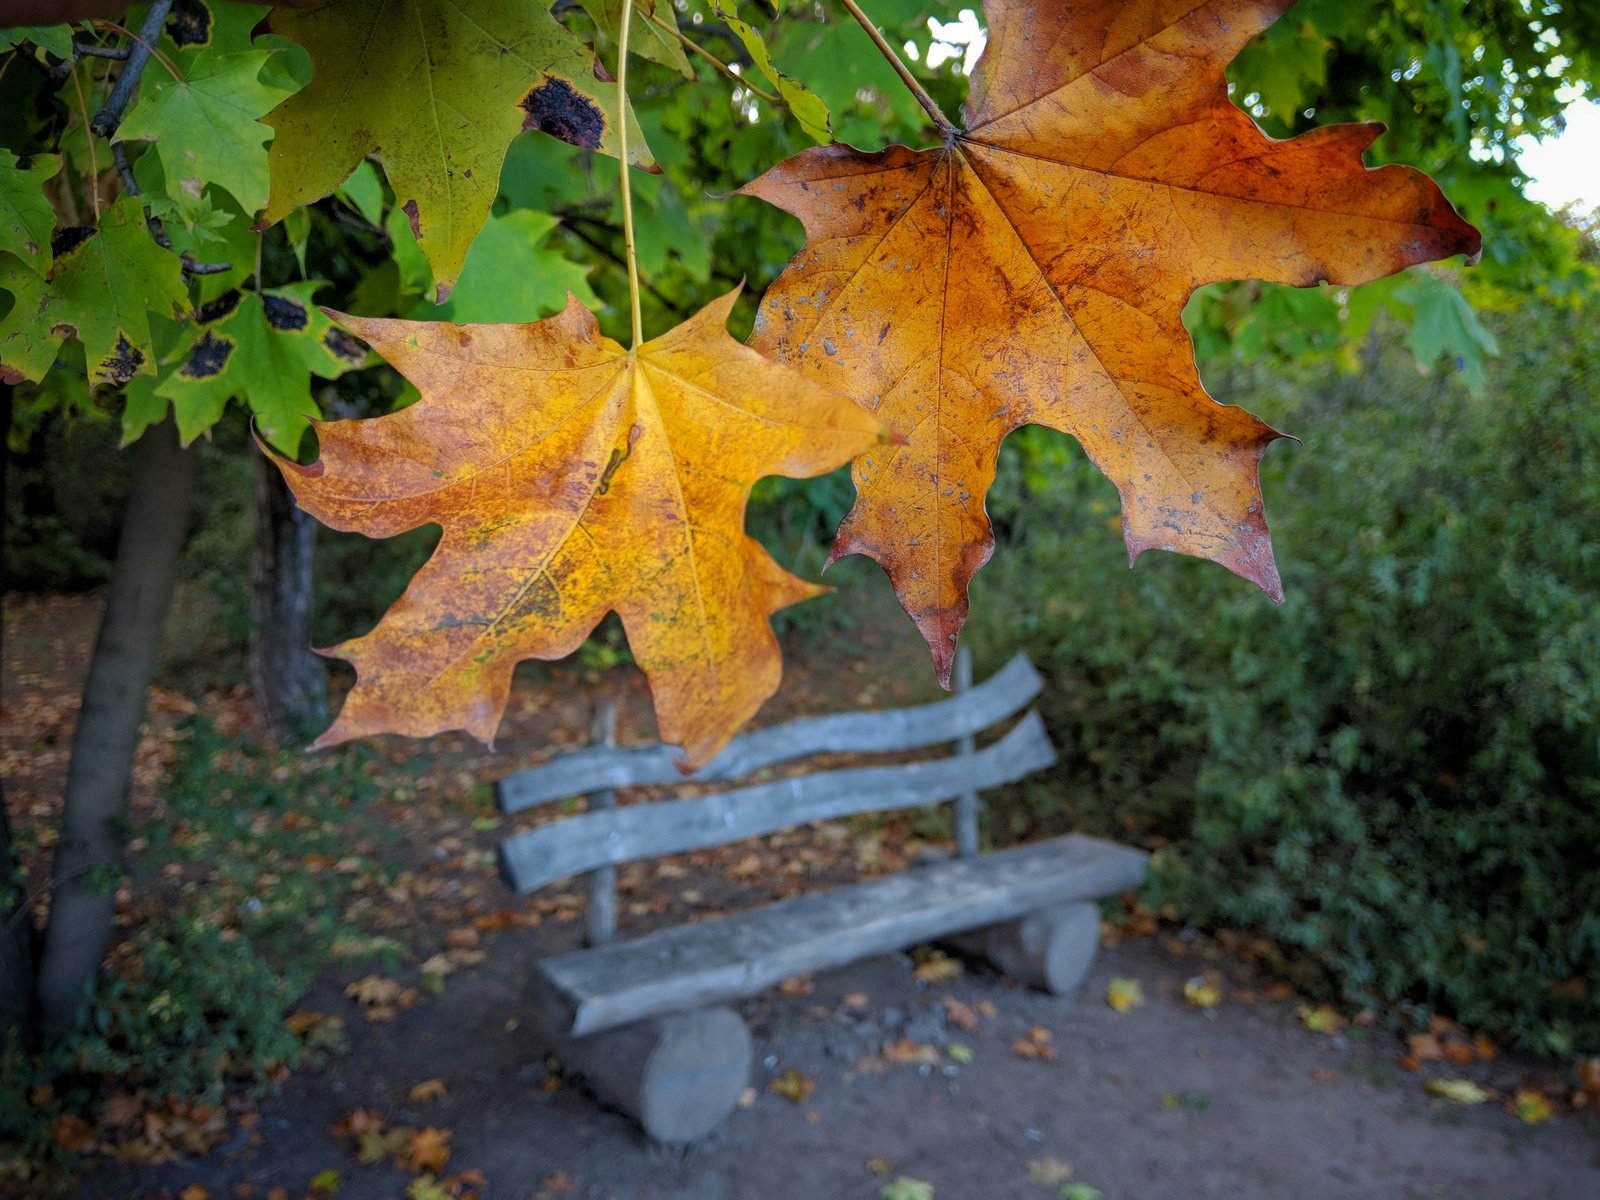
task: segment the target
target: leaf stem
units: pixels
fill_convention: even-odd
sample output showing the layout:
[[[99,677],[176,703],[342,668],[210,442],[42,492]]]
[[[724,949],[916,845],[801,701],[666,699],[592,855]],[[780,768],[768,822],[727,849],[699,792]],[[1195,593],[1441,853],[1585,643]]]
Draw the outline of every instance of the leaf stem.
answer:
[[[620,180],[624,230],[624,244],[630,296],[632,339],[630,350],[636,350],[643,341],[641,297],[637,260],[631,189],[628,137],[628,100],[626,87],[627,67],[630,56],[629,47],[630,24],[633,8],[631,2],[622,4],[618,37],[618,59],[616,76],[618,99],[618,142],[620,166]]]
[[[867,15],[854,0],[840,0],[841,4],[860,24],[918,102],[927,113],[943,136],[948,137],[956,135],[958,131],[932,98],[910,72],[894,49],[878,30]]]
[[[69,75],[73,85],[78,105],[79,112],[84,122],[88,155],[90,160],[90,168],[88,192],[97,227],[100,219],[99,169],[91,121],[88,112],[85,93],[77,72],[77,63],[75,59]]]
[[[769,104],[781,107],[788,107],[780,95],[769,93],[753,84],[745,77],[681,31],[657,17],[651,12],[644,12],[645,18],[665,33],[675,37],[686,48],[701,56],[723,75],[746,91]]]

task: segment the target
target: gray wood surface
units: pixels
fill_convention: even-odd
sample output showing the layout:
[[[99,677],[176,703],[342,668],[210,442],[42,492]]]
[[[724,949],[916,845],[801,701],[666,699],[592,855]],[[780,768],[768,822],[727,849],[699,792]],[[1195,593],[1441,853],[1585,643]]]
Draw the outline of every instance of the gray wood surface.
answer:
[[[884,752],[936,745],[977,733],[1019,712],[1041,691],[1042,681],[1025,655],[1018,654],[1006,667],[964,696],[918,707],[872,712],[854,712],[809,718],[741,735],[691,778],[698,782],[740,779],[759,769],[820,752]],[[547,802],[605,789],[685,782],[672,747],[656,744],[616,749],[591,748],[571,752],[541,766],[507,776],[497,784],[496,793],[501,810],[510,813]]]
[[[1038,712],[1030,712],[1000,741],[967,757],[816,773],[689,800],[635,805],[578,815],[504,839],[499,848],[501,875],[519,893],[602,866],[723,844],[809,822],[867,812],[890,811],[939,803],[967,792],[1009,783],[1054,763],[1055,757]]]
[[[558,1039],[557,1056],[600,1100],[634,1117],[653,1140],[670,1144],[693,1143],[711,1132],[731,1115],[751,1074],[753,1042],[741,1017],[725,1007],[717,1006],[673,1014],[627,1025],[592,1037]]]
[[[1122,891],[1142,882],[1148,855],[1127,847],[1078,834],[1064,838],[937,864],[700,923],[671,928],[637,939],[546,958],[536,965],[547,1019],[574,1034],[587,1034],[657,1015],[749,995],[788,978],[962,931],[992,925],[1041,908]]]
[[[996,968],[1021,983],[1059,995],[1069,994],[1083,983],[1098,951],[1100,940],[1100,915],[1097,905],[1084,899],[1035,910],[1015,919],[952,937],[946,941],[962,952],[986,959]]]
[[[969,790],[957,796],[954,807],[954,830],[957,855],[964,857],[974,857],[979,851],[979,823],[981,803],[977,790]],[[958,698],[971,693],[972,687],[972,671],[970,650],[964,647],[958,649],[955,664],[954,690]],[[967,733],[955,740],[956,755],[965,756],[975,753],[975,735]]]
[[[617,924],[617,880],[615,866],[608,865],[591,872],[588,882],[588,902],[585,914],[585,936],[587,945],[601,945],[614,940]],[[608,696],[601,700],[596,710],[592,731],[592,744],[610,749],[615,746],[617,708],[615,699]],[[594,812],[610,810],[615,807],[615,792],[609,788],[595,793],[589,798],[589,810]]]

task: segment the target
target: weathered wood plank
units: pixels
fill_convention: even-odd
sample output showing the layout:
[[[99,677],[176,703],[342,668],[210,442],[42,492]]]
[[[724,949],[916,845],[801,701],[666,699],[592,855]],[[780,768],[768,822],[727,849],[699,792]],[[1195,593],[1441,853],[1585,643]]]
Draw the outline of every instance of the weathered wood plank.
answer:
[[[923,762],[822,772],[689,800],[638,805],[579,815],[508,838],[498,848],[502,876],[515,891],[526,892],[552,881],[603,866],[728,843],[804,823],[866,812],[890,811],[939,803],[966,792],[1003,785],[1052,764],[1056,758],[1037,712],[1030,712],[1001,741],[969,756]]]
[[[954,741],[987,728],[1017,713],[1042,690],[1042,681],[1025,655],[1019,654],[1002,670],[963,696],[915,708],[838,714],[805,719],[741,735],[692,777],[695,782],[739,779],[756,770],[815,753],[832,752],[869,753],[913,749]],[[685,782],[671,747],[658,745],[623,748],[591,748],[571,752],[549,763],[507,776],[496,785],[499,808],[509,813],[554,800],[605,789]]]
[[[974,857],[979,851],[979,821],[981,809],[981,800],[976,790],[969,790],[957,796],[954,807],[954,829],[957,855],[964,857]],[[970,694],[972,687],[972,668],[970,651],[964,646],[956,652],[954,690],[958,697]],[[966,756],[973,754],[976,746],[974,735],[969,733],[956,739],[955,751],[957,755]]]
[[[1130,848],[1079,834],[938,864],[701,923],[671,928],[637,939],[548,958],[535,965],[548,1017],[577,1036],[653,1016],[746,996],[791,977],[962,931],[998,923],[1044,907],[1122,891],[1143,881],[1148,856]]]

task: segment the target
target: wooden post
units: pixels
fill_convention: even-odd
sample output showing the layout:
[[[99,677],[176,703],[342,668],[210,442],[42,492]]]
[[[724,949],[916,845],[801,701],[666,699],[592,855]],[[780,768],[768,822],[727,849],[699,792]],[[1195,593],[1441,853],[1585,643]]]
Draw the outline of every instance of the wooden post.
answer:
[[[617,925],[617,874],[614,864],[595,868],[589,875],[589,893],[586,914],[585,943],[590,946],[608,944],[615,936]],[[597,705],[592,728],[592,745],[610,748],[615,745],[617,712],[615,698],[605,697]],[[596,812],[614,808],[616,792],[608,789],[593,794],[589,801],[589,812]]]
[[[1037,910],[1018,918],[947,939],[948,943],[962,952],[984,958],[998,969],[1022,983],[1058,995],[1069,994],[1084,983],[1099,948],[1100,921],[1098,907],[1091,901],[1083,900],[1059,904]]]
[[[753,1043],[743,1019],[726,1006],[711,1006],[642,1021],[588,1037],[558,1039],[557,1054],[564,1066],[580,1077],[591,1092],[604,1102],[633,1117],[653,1140],[669,1144],[693,1143],[710,1134],[732,1114],[751,1074]]]
[[[973,857],[979,853],[979,823],[980,801],[977,791],[973,790],[961,794],[955,802],[955,834],[958,857]],[[954,690],[958,698],[970,691],[972,686],[972,669],[970,652],[964,646],[958,650],[955,663]],[[969,756],[975,753],[975,735],[966,734],[956,740],[957,756]]]

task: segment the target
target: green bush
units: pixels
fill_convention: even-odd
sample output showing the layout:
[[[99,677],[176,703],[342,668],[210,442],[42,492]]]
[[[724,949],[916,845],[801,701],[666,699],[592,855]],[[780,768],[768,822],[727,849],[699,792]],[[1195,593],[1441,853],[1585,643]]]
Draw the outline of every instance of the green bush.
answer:
[[[309,764],[295,751],[276,751],[222,736],[206,721],[189,722],[159,816],[138,826],[133,884],[134,928],[118,947],[77,1031],[48,1053],[29,1056],[0,1046],[0,1187],[28,1169],[61,1162],[63,1155],[50,1133],[63,1115],[89,1120],[112,1093],[215,1105],[228,1087],[268,1088],[282,1066],[293,1066],[316,1048],[285,1024],[284,1017],[329,960],[397,955],[397,944],[369,934],[342,914],[357,894],[388,882],[378,848],[351,843],[351,810],[376,795],[370,755],[359,749],[340,750]]]
[[[1038,788],[1001,813],[1013,827],[1069,824],[1158,846],[1150,893],[1198,923],[1248,925],[1312,956],[1346,999],[1406,1016],[1437,1009],[1538,1051],[1600,1051],[1600,603],[1600,412],[1591,395],[1600,370],[1600,332],[1583,313],[1539,306],[1502,320],[1503,357],[1479,399],[1448,377],[1423,378],[1395,352],[1362,379],[1316,368],[1230,379],[1222,394],[1305,438],[1305,450],[1269,454],[1262,474],[1288,599],[1280,609],[1216,566],[1154,553],[1126,572],[1113,490],[1082,461],[1046,463],[1064,440],[1032,430],[1009,449],[992,507],[1005,545],[976,588],[974,634],[995,659],[1023,644],[1053,676],[1053,717],[1066,762],[1047,802]]]

